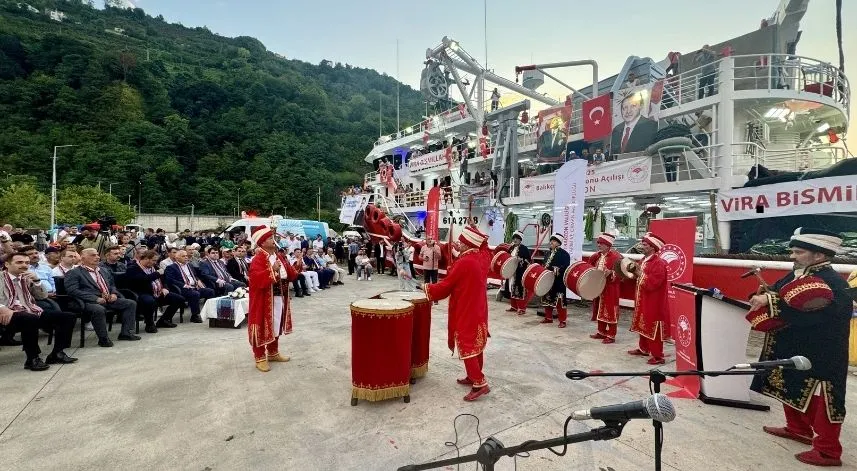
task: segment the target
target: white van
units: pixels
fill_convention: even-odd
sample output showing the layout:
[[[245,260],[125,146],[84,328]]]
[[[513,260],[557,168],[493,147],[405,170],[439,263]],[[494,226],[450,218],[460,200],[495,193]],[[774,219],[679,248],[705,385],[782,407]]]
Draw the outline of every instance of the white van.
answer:
[[[245,218],[237,220],[225,229],[221,235],[222,238],[226,233],[245,233],[248,240],[254,229],[260,226],[272,226],[279,234],[284,235],[289,232],[299,235],[303,235],[309,240],[314,240],[317,235],[321,235],[326,244],[329,234],[329,228],[327,223],[317,221],[285,219],[281,216],[276,215],[272,217],[262,218]]]

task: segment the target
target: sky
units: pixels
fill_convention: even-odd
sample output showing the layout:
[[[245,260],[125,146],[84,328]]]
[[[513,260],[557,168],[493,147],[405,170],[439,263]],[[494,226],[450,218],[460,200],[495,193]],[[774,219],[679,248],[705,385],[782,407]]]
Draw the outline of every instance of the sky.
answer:
[[[486,35],[488,68],[513,81],[515,65],[586,59],[598,60],[601,78],[618,73],[629,54],[661,61],[669,51],[692,52],[706,43],[715,44],[757,29],[762,18],[768,18],[777,8],[780,0],[599,0],[442,0],[410,2],[395,0],[336,0],[318,1],[274,0],[133,0],[149,14],[192,27],[205,26],[221,36],[256,36],[270,51],[316,64],[324,59],[375,69],[417,89],[426,49],[438,45],[444,36],[456,39],[463,48],[483,64],[486,58]],[[801,23],[804,32],[797,50],[799,55],[838,64],[835,30],[835,0],[809,0],[808,10]],[[845,0],[843,8],[843,42],[846,58],[846,72],[857,70],[857,0]],[[556,76],[578,88],[591,82],[591,68],[556,69]],[[558,97],[567,93],[565,89],[548,81],[539,91]],[[851,80],[857,84],[857,72]]]

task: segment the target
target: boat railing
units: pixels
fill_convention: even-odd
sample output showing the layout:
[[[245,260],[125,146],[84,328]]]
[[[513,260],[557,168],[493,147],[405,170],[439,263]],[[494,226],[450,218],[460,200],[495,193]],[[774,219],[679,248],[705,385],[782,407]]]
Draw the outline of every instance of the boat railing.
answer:
[[[816,146],[792,149],[766,149],[756,143],[751,142],[733,143],[732,153],[733,165],[733,175],[748,175],[754,171],[754,178],[759,176],[760,166],[770,170],[777,171],[800,172],[824,169],[847,158],[845,149],[832,146]]]
[[[422,121],[417,125],[408,127],[397,131],[397,132],[382,136],[373,144],[376,147],[404,137],[416,134],[422,134],[426,131],[433,132],[444,129],[449,125],[461,121],[470,117],[466,107],[463,103]]]
[[[791,90],[811,94],[826,96],[841,104],[845,110],[849,110],[850,96],[850,89],[847,77],[840,69],[828,63],[807,57],[783,54],[765,54],[763,55],[745,55],[733,57],[734,83],[734,90],[752,90],[756,89],[781,90]]]

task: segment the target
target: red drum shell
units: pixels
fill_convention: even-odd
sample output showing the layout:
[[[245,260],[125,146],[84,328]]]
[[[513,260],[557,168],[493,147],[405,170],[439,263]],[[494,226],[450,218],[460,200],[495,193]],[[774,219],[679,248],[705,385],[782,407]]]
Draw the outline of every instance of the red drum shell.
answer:
[[[509,253],[504,251],[505,252],[496,252],[492,259],[491,268],[492,273],[500,275],[502,279],[511,279],[515,274],[518,262],[518,257],[512,257]]]
[[[524,273],[523,280],[523,285],[527,291],[533,293],[537,296],[543,296],[551,290],[555,279],[554,273],[550,270],[546,270],[544,266],[535,263],[528,266]]]
[[[564,277],[564,282],[567,288],[583,299],[590,300],[597,298],[602,292],[606,284],[606,276],[604,272],[597,269],[589,263],[581,261],[577,261],[572,263],[566,270]]]

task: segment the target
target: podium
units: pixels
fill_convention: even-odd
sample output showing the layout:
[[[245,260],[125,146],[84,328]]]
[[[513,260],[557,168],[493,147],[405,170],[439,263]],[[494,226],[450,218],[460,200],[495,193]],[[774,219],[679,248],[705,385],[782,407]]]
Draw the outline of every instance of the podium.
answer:
[[[694,286],[674,283],[673,288],[693,295],[695,303],[694,325],[683,327],[697,331],[689,339],[695,340],[694,345],[686,345],[691,348],[695,347],[695,355],[681,355],[685,357],[695,357],[695,369],[711,371],[726,370],[734,365],[747,362],[746,352],[750,331],[750,323],[744,318],[750,306],[746,302],[720,295],[715,296],[710,291],[701,289]],[[755,410],[768,411],[770,406],[750,401],[750,386],[753,376],[706,376],[700,379],[699,398],[703,403]],[[676,344],[678,358],[680,355],[678,338]]]

